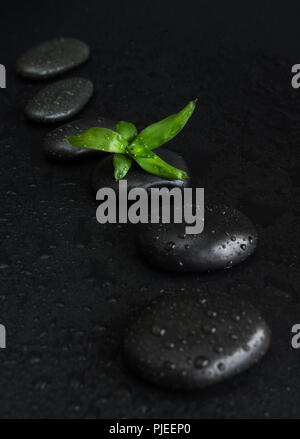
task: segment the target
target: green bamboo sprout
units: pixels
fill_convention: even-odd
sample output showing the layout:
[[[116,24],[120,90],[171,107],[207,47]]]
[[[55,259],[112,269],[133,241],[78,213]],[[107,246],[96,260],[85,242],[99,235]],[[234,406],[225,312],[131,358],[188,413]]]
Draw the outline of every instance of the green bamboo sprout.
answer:
[[[189,177],[185,171],[178,169],[167,163],[151,150],[159,147],[169,141],[179,133],[184,127],[191,116],[195,108],[197,99],[189,102],[181,111],[166,118],[147,127],[138,134],[135,125],[129,122],[121,121],[117,123],[114,131],[104,128],[91,128],[76,136],[67,137],[67,141],[72,145],[81,148],[89,148],[96,149],[113,153],[114,178],[117,180],[124,178],[130,169],[132,164],[132,160],[135,160],[138,165],[147,172],[164,178],[182,180]]]
[[[132,164],[132,160],[130,156],[126,154],[115,153],[113,157],[114,174],[114,178],[117,180],[124,178],[130,169]],[[116,131],[121,135],[129,142],[131,142],[137,136],[138,132],[134,124],[130,122],[123,121],[119,121],[116,125]]]
[[[120,121],[116,124],[115,128],[117,132],[129,142],[131,142],[135,139],[138,134],[138,132],[134,124],[130,122]]]
[[[175,167],[167,163],[158,156],[159,155],[154,154],[154,157],[149,158],[143,157],[135,157],[135,161],[139,164],[140,167],[149,173],[162,177],[166,178],[171,179],[183,180],[189,178],[186,172]]]
[[[113,158],[114,174],[114,178],[117,180],[124,178],[130,169],[132,164],[132,160],[130,156],[125,154],[115,153],[114,154]]]
[[[73,136],[67,138],[68,142],[72,145],[81,148],[90,148],[104,151],[109,152],[114,152],[121,153],[125,152],[128,144],[127,140],[120,135],[120,134],[109,129],[96,127],[94,128],[90,128],[79,135]]]
[[[135,148],[144,146],[150,149],[158,148],[169,141],[179,133],[184,127],[187,122],[191,116],[195,108],[197,100],[195,100],[188,103],[181,111],[166,118],[147,127],[138,134],[133,141],[129,146],[130,151],[134,153]]]

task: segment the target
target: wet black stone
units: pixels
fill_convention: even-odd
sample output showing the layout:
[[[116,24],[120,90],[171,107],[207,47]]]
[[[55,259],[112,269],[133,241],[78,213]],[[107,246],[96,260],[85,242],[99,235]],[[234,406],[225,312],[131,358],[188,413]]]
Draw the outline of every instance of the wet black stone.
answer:
[[[252,254],[256,246],[257,240],[257,234],[255,228],[249,219],[239,211],[225,206],[205,206],[204,229],[201,234],[185,234],[186,223],[172,224],[141,224],[137,225],[136,241],[141,254],[150,264],[159,268],[174,271],[207,271],[228,268],[243,261]]]
[[[267,350],[270,342],[270,331],[267,325],[255,308],[250,304],[239,300],[235,297],[216,292],[202,292],[195,290],[181,292],[168,292],[151,302],[147,307],[140,311],[137,317],[130,325],[125,332],[124,341],[124,356],[130,368],[143,378],[155,384],[176,389],[197,389],[220,382],[241,372],[260,360]]]
[[[105,154],[104,152],[92,149],[80,148],[75,147],[69,144],[65,139],[70,136],[79,134],[88,129],[94,127],[102,127],[114,130],[115,128],[115,122],[101,117],[93,117],[95,118],[80,119],[61,126],[53,130],[46,135],[43,142],[43,150],[47,157],[54,160],[64,162],[71,162],[93,157],[98,157]]]
[[[132,166],[128,173],[124,179],[127,180],[127,184],[128,190],[138,187],[142,187],[146,189],[156,186],[175,187],[187,187],[190,183],[190,179],[182,180],[169,180],[165,178],[156,176],[148,173],[142,169],[134,162],[133,162]],[[92,187],[95,192],[102,187],[112,187],[117,193],[118,191],[119,183],[114,179],[113,172],[113,163],[112,155],[99,162],[94,171],[92,177]],[[155,152],[164,160],[170,164],[189,173],[187,166],[184,160],[181,156],[174,152],[163,148],[159,148]]]
[[[19,74],[25,77],[33,79],[42,79],[56,76],[65,72],[81,64],[86,61],[90,54],[90,48],[83,42],[73,38],[56,38],[42,42],[38,45],[31,48],[18,58],[16,67]]]
[[[93,90],[93,85],[90,80],[83,78],[72,78],[58,81],[44,88],[34,97],[29,101],[25,108],[25,113],[27,117],[37,122],[56,122],[68,119],[75,115],[85,106],[92,96]]]

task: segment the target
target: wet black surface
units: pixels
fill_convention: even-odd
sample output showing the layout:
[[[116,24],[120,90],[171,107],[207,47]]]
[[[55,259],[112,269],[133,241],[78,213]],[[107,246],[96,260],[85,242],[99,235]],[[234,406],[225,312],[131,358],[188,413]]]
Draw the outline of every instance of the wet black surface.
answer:
[[[0,227],[1,245],[1,269],[0,320],[7,328],[7,348],[0,351],[0,417],[166,417],[170,418],[237,417],[299,417],[300,395],[299,351],[291,348],[291,327],[300,320],[299,226],[300,204],[299,180],[300,94],[291,87],[291,66],[299,61],[298,8],[295,1],[280,7],[274,2],[252,2],[247,5],[237,2],[187,2],[183,12],[182,3],[151,1],[141,2],[44,2],[30,1],[25,9],[11,2],[1,9],[0,62],[7,67],[7,90],[0,89],[1,205]],[[40,87],[40,83],[22,80],[15,75],[16,57],[29,47],[45,39],[60,35],[75,36],[87,42],[92,50],[92,58],[75,73],[90,78],[95,86],[95,97],[82,112],[83,116],[98,115],[135,122],[139,129],[183,107],[188,100],[198,96],[198,107],[187,127],[168,147],[181,153],[205,190],[207,200],[238,206],[257,224],[260,244],[253,257],[239,266],[212,274],[170,274],[149,268],[137,255],[131,226],[100,226],[95,219],[97,203],[90,191],[89,180],[94,163],[63,165],[48,162],[42,152],[42,141],[49,128],[24,121],[23,109],[26,102]],[[263,361],[231,381],[201,391],[189,393],[173,392],[148,385],[131,374],[123,363],[120,344],[123,330],[134,311],[168,288],[207,287],[223,291],[251,302],[262,314],[272,331],[272,345]]]

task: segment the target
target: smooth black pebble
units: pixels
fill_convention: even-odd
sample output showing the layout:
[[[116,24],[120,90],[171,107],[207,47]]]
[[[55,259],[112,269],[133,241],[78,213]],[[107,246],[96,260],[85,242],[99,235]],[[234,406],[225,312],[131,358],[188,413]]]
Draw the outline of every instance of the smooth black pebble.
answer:
[[[90,99],[93,93],[93,85],[90,80],[83,78],[71,78],[69,79],[61,80],[49,85],[38,92],[38,94],[29,101],[25,108],[25,113],[27,117],[36,122],[56,122],[68,119],[77,114],[87,103]]]
[[[90,54],[90,48],[83,42],[73,38],[57,38],[45,41],[36,46],[33,47],[20,56],[17,61],[17,72],[24,77],[34,79],[41,79],[53,77],[63,73],[81,64],[87,60]]]
[[[241,372],[260,360],[267,350],[270,343],[270,331],[267,325],[255,308],[250,304],[239,300],[235,297],[216,292],[200,292],[195,290],[181,292],[168,292],[151,302],[147,307],[140,311],[137,317],[125,331],[124,342],[124,356],[131,369],[141,377],[153,383],[170,388],[190,390],[200,388],[220,382]]]
[[[98,150],[75,147],[69,144],[66,140],[67,137],[79,134],[88,129],[94,127],[102,127],[114,130],[116,122],[100,117],[96,118],[92,118],[80,119],[61,126],[49,132],[45,137],[43,143],[43,150],[47,157],[54,160],[64,162],[71,162],[93,157],[98,157],[105,154],[104,152]]]
[[[257,243],[257,233],[255,227],[247,217],[237,210],[223,205],[205,206],[204,223],[204,229],[202,233],[196,234],[186,234],[186,223],[152,224],[138,224],[136,230],[136,240],[138,248],[143,257],[152,265],[161,269],[176,271],[198,271],[203,272],[212,270],[229,268],[243,261],[253,253]]]
[[[190,179],[182,180],[172,180],[150,174],[143,170],[134,161],[130,170],[124,179],[127,181],[127,185],[128,191],[134,188],[141,187],[146,189],[157,186],[174,187],[187,187],[190,183]],[[114,189],[118,194],[119,185],[118,181],[115,180],[113,174],[113,159],[111,155],[104,159],[96,166],[92,176],[92,189],[96,192],[103,187],[109,187]],[[174,152],[160,147],[156,152],[161,158],[170,164],[189,173],[187,166],[184,160],[181,156]]]

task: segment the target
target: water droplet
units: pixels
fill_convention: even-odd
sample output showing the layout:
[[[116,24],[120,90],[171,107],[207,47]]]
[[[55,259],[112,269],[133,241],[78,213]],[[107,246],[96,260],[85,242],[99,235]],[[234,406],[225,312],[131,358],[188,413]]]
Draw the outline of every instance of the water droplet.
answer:
[[[169,361],[165,361],[164,363],[164,367],[169,370],[173,370],[176,369],[176,364],[174,363]]]
[[[195,368],[200,369],[207,367],[209,363],[209,361],[206,357],[202,356],[197,356],[194,362],[194,364]]]
[[[204,325],[203,327],[203,331],[207,334],[214,334],[216,332],[216,328],[212,326],[208,325]]]
[[[175,345],[174,343],[170,342],[171,343],[166,343],[165,345],[166,349],[174,349]]]
[[[165,245],[167,246],[165,247],[167,251],[168,251],[172,250],[176,248],[176,244],[173,242],[169,242]]]
[[[160,327],[156,325],[154,325],[151,330],[152,334],[156,336],[164,336],[166,331],[165,329]]]
[[[234,321],[239,321],[241,319],[240,315],[236,314],[234,314],[231,316]]]

